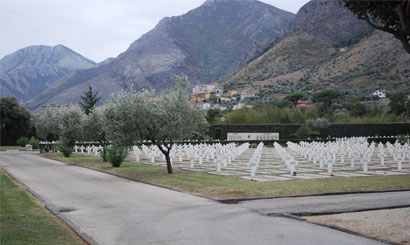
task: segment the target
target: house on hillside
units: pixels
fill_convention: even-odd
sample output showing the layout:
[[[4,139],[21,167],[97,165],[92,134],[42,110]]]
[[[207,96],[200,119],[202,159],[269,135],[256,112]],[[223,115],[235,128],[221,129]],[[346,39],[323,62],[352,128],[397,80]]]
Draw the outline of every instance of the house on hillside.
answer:
[[[306,101],[298,100],[296,106],[297,108],[309,106],[308,105]]]
[[[219,98],[220,102],[227,102],[231,101],[231,98],[226,96],[222,96],[220,97]]]
[[[376,90],[372,95],[382,99],[385,98],[386,98],[386,91],[384,90]]]
[[[219,85],[215,84],[201,84],[193,87],[193,92],[192,90],[193,95],[213,93],[219,94],[223,92],[222,88]]]
[[[240,99],[242,102],[245,98],[254,97],[255,97],[255,94],[253,93],[246,92],[242,92],[240,95]]]
[[[232,90],[230,92],[229,90],[226,94],[227,96],[232,97],[237,94],[238,94],[238,91]]]

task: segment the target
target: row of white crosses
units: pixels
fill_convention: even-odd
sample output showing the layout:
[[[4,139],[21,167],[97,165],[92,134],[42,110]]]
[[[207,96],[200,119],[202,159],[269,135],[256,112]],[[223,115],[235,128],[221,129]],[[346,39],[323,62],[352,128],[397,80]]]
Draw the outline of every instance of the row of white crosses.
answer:
[[[250,147],[248,142],[237,147],[234,143],[223,145],[218,143],[216,144],[199,144],[195,145],[189,144],[178,145],[174,145],[170,153],[171,165],[176,160],[180,162],[186,161],[190,161],[190,168],[195,168],[195,161],[200,165],[202,165],[204,161],[208,162],[212,160],[217,166],[217,172],[220,172],[222,165],[225,167],[233,161]],[[155,163],[155,159],[160,156],[164,161],[164,156],[158,148],[157,146],[153,145],[148,146],[146,145],[142,145],[141,148],[137,146],[132,147],[137,163],[141,157],[148,159],[151,163]]]
[[[89,155],[93,154],[98,156],[103,149],[103,147],[101,145],[97,146],[93,145],[89,146],[86,147],[82,145],[80,146],[75,145],[74,148],[74,152],[77,153],[87,153]]]
[[[387,156],[383,144],[379,143],[377,147],[375,142],[368,144],[367,138],[363,137],[355,137],[351,138],[342,138],[338,139],[334,142],[329,142],[325,143],[321,142],[302,142],[299,144],[288,142],[288,147],[302,157],[312,161],[315,165],[319,159],[320,168],[324,168],[324,163],[327,163],[328,167],[328,172],[332,174],[332,166],[339,160],[341,164],[345,163],[345,158],[350,158],[350,164],[353,169],[355,167],[355,163],[358,159],[362,165],[362,169],[364,172],[368,172],[368,164],[372,159],[373,157],[377,157],[373,160],[380,160],[380,165],[385,167],[385,159]],[[397,143],[393,145],[387,142],[387,148],[393,158],[398,164],[398,170],[402,169],[401,164],[407,156],[410,157],[409,146],[407,145],[402,146]]]
[[[292,155],[287,151],[279,144],[276,142],[275,141],[274,146],[275,150],[284,162],[291,175],[296,175],[296,167],[298,164],[298,163]],[[292,142],[288,142],[288,148],[289,146],[293,147],[293,142],[291,145],[290,143]]]
[[[392,144],[388,142],[386,145],[387,150],[390,155],[392,156],[393,160],[397,162],[398,168],[398,170],[402,170],[402,165],[404,161],[408,160],[408,161],[410,165],[410,146],[406,143],[403,145],[402,145],[397,142],[394,144]]]
[[[251,177],[255,177],[257,169],[259,166],[259,165],[261,158],[263,150],[264,145],[263,142],[260,142],[257,146],[250,159],[248,163],[247,164],[248,168],[250,165],[251,169]]]

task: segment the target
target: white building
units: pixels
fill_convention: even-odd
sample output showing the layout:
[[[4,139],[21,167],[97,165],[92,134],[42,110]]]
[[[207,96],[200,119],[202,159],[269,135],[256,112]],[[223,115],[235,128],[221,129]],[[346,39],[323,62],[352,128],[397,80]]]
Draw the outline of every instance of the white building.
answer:
[[[384,90],[377,90],[371,95],[376,96],[379,98],[386,98],[386,91]]]
[[[242,141],[253,140],[279,140],[279,133],[228,133],[227,136],[228,140],[238,140]]]
[[[212,92],[217,93],[217,94],[222,93],[222,88],[215,84],[201,84],[193,87],[193,92],[191,92],[195,95],[201,94],[212,93]]]
[[[203,104],[202,105],[202,109],[207,110],[211,108],[211,104],[209,103],[205,103]]]

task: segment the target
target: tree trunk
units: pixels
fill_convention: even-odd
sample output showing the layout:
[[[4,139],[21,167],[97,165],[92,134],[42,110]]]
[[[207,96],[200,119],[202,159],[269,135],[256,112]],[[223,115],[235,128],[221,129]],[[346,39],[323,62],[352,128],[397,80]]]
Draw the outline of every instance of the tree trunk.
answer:
[[[167,164],[168,175],[169,174],[173,174],[171,162],[169,155],[169,152],[165,152],[164,154],[166,158]]]
[[[165,156],[167,164],[168,175],[169,174],[173,174],[171,162],[169,155],[171,150],[171,148],[165,149],[163,149],[161,145],[157,143],[156,144],[157,146],[160,150]]]

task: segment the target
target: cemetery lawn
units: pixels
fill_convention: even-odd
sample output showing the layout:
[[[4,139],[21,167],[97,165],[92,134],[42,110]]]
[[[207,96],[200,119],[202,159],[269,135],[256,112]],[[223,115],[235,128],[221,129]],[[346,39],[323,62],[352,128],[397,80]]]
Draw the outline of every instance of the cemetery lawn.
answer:
[[[25,147],[19,146],[0,146],[0,151],[11,150],[25,150]]]
[[[60,153],[45,153],[40,155],[47,158],[78,164],[78,165],[83,166],[121,175],[187,192],[194,193],[217,199],[242,198],[283,196],[303,195],[336,192],[367,191],[399,190],[402,189],[410,189],[410,175],[398,176],[385,176],[363,177],[348,178],[336,177],[328,179],[312,180],[300,180],[269,182],[253,182],[248,180],[244,180],[236,176],[220,176],[204,173],[187,171],[176,168],[173,169],[174,174],[168,174],[165,167],[132,162],[123,162],[120,168],[112,168],[110,163],[104,163],[100,157],[86,155],[72,154],[70,158],[66,158]]]
[[[0,244],[86,244],[61,221],[57,219],[22,188],[15,184],[0,168],[0,240]]]

